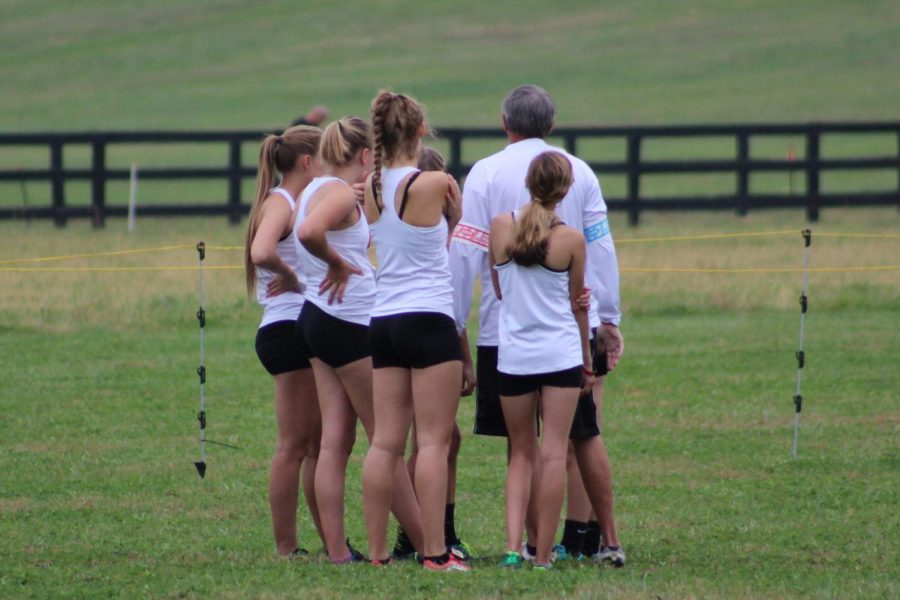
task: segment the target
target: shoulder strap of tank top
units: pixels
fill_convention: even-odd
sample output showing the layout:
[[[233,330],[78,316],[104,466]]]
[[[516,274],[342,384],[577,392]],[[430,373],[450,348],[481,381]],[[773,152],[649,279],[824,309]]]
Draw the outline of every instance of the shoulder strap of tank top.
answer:
[[[280,195],[285,198],[288,202],[292,210],[296,209],[295,208],[296,201],[291,195],[288,191],[281,187],[276,186],[270,190],[270,193],[276,193]]]
[[[402,221],[403,216],[406,206],[408,198],[409,189],[412,184],[421,173],[421,171],[417,171],[412,174],[407,183],[404,189],[403,195],[401,200],[401,204],[398,213],[398,218]]]

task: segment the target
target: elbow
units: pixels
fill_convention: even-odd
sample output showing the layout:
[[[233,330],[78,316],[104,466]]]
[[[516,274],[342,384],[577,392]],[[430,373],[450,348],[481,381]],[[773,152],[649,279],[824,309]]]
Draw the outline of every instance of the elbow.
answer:
[[[300,243],[307,247],[321,237],[322,233],[315,228],[308,225],[309,223],[303,222],[298,229],[297,235]]]
[[[259,267],[264,267],[270,263],[274,257],[276,251],[272,248],[267,248],[255,244],[251,246],[250,257],[252,264]]]

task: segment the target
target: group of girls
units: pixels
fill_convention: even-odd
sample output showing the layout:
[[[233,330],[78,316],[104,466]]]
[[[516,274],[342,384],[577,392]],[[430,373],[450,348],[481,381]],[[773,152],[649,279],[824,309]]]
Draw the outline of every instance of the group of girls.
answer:
[[[421,170],[422,140],[429,131],[421,105],[406,95],[380,92],[371,105],[371,123],[356,117],[341,118],[323,130],[301,124],[266,138],[261,147],[258,182],[249,222],[246,247],[247,285],[264,309],[255,344],[260,360],[275,380],[277,444],[270,471],[269,496],[277,552],[283,555],[304,554],[296,538],[296,511],[300,474],[310,514],[330,560],[338,564],[368,559],[352,547],[344,532],[345,473],[359,418],[370,444],[361,474],[369,562],[378,565],[389,563],[388,516],[392,511],[401,527],[401,543],[419,554],[426,569],[468,571],[467,554],[452,530],[453,491],[460,434],[455,419],[460,395],[471,393],[474,385],[468,346],[456,332],[447,248],[449,237],[461,216],[461,195],[455,180],[441,170]],[[532,475],[528,447],[536,444],[535,417],[541,387],[543,434],[540,471],[537,566],[546,565],[561,509],[566,441],[579,391],[591,386],[586,314],[576,300],[583,292],[584,242],[581,234],[556,221],[552,208],[564,197],[573,177],[570,164],[561,153],[544,153],[530,165],[527,184],[534,201],[516,214],[498,216],[491,231],[491,257],[496,265],[495,289],[503,301],[499,363],[502,406],[510,431],[511,454],[507,492],[508,527],[521,529]],[[405,465],[403,458],[409,428],[413,428],[414,459]],[[369,263],[369,240],[374,244],[378,270]]]

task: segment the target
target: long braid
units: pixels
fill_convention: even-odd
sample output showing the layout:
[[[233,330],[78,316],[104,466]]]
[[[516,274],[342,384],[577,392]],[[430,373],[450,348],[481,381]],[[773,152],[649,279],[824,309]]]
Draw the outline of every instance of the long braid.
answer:
[[[374,143],[374,150],[373,154],[374,162],[374,170],[372,176],[374,199],[379,212],[383,210],[384,204],[381,195],[381,170],[383,166],[384,150],[383,140],[384,114],[384,109],[387,103],[381,99],[388,93],[382,92],[376,99],[373,104],[372,111],[372,120]]]

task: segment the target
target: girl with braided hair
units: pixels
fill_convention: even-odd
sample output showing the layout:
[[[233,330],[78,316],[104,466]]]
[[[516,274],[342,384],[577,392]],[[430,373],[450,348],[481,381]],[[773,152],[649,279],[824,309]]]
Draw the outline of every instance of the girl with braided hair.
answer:
[[[277,443],[270,470],[269,497],[276,548],[279,555],[306,555],[298,545],[296,522],[299,478],[302,464],[304,491],[311,517],[324,543],[314,489],[314,479],[319,448],[320,418],[315,385],[306,347],[295,336],[295,324],[304,302],[299,261],[291,236],[296,213],[296,200],[314,177],[322,171],[317,156],[322,131],[315,126],[295,126],[284,131],[282,135],[269,135],[264,139],[260,151],[256,192],[251,207],[245,249],[245,269],[248,294],[254,295],[264,311],[256,338],[256,351],[261,362],[274,379],[277,428]]]
[[[448,236],[461,216],[460,192],[455,180],[443,172],[421,172],[417,167],[420,144],[428,129],[421,106],[409,96],[381,91],[372,103],[375,168],[365,187],[364,208],[376,248],[378,263],[376,296],[369,333],[373,365],[373,384],[376,421],[374,438],[363,465],[363,499],[370,555],[374,563],[388,562],[387,519],[393,491],[389,475],[403,462],[404,445],[414,416],[416,424],[416,439],[419,451],[415,472],[415,490],[421,513],[424,542],[423,562],[425,569],[467,571],[470,567],[461,559],[447,552],[444,531],[448,455],[462,381],[462,354],[455,326],[447,247]]]

